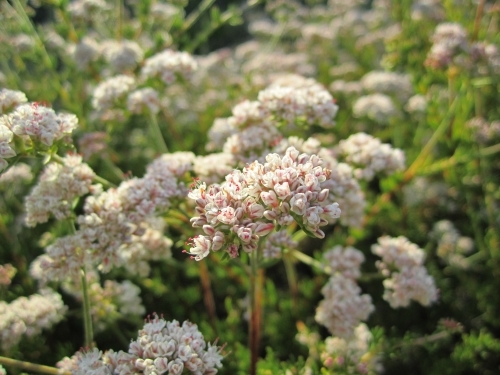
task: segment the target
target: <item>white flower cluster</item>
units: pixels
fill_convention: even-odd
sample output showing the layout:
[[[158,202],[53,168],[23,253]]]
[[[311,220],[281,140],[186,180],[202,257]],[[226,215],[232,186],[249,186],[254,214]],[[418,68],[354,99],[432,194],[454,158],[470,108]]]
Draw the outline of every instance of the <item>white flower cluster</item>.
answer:
[[[380,124],[388,124],[390,120],[399,116],[399,112],[395,105],[390,97],[384,94],[377,93],[375,94],[371,94],[359,97],[353,104],[353,113],[355,117],[361,118],[365,117]]]
[[[354,279],[348,278],[341,274],[334,274],[321,291],[325,298],[321,301],[316,310],[315,320],[326,327],[333,336],[349,339],[353,336],[355,327],[362,321],[366,320],[374,309],[371,298],[368,294],[361,295],[361,290]]]
[[[348,340],[337,337],[328,337],[325,341],[325,348],[320,355],[323,365],[334,372],[339,371],[344,371],[348,374],[358,375],[378,373],[382,373],[383,368],[380,362],[380,357],[376,355],[370,355],[370,343],[373,337],[367,326],[362,323],[355,328],[353,337]]]
[[[422,95],[418,94],[411,97],[410,97],[405,106],[405,109],[408,113],[416,115],[422,115],[426,113],[428,103],[426,98]]]
[[[475,140],[482,145],[486,145],[493,142],[500,140],[500,121],[497,120],[490,122],[481,117],[475,117],[467,122],[465,125],[473,131]]]
[[[385,236],[378,238],[378,244],[372,245],[372,252],[383,259],[377,262],[377,267],[387,279],[384,282],[385,291],[383,297],[393,308],[404,307],[408,306],[413,299],[426,307],[437,300],[438,294],[433,278],[427,272],[423,264],[425,257],[424,251],[415,244],[411,243],[406,237],[402,236],[395,238]]]
[[[393,148],[388,144],[383,144],[379,139],[362,132],[351,135],[348,139],[340,141],[338,147],[339,154],[342,155],[347,163],[355,167],[354,176],[359,179],[372,180],[377,173],[383,173],[389,175],[404,169],[405,163],[405,155],[402,150]]]
[[[202,227],[207,236],[201,235],[191,239],[189,252],[198,261],[207,256],[211,250],[216,251],[224,247],[231,257],[237,257],[239,249],[250,252],[256,249],[259,237],[269,234],[276,225],[288,225],[295,221],[308,233],[322,239],[324,234],[320,227],[328,223],[328,219],[340,217],[340,210],[337,203],[327,204],[328,190],[322,188],[321,184],[328,178],[330,171],[320,166],[321,160],[315,155],[300,154],[295,148],[290,147],[282,158],[279,154],[269,154],[266,158],[266,163],[262,164],[257,161],[245,167],[242,171],[236,170],[226,176],[226,180],[222,185],[214,184],[207,188],[205,183],[200,183],[187,195],[196,202],[196,211],[199,216],[192,218],[191,221],[194,227]]]
[[[437,240],[437,255],[451,265],[461,268],[467,268],[469,264],[464,255],[470,253],[474,248],[474,241],[469,237],[461,236],[459,232],[450,220],[442,220],[435,223],[432,230],[431,237]]]
[[[51,214],[57,219],[61,220],[70,216],[75,199],[84,195],[90,192],[95,174],[91,168],[86,164],[82,162],[82,157],[78,155],[68,155],[62,159],[62,164],[56,163],[55,162],[48,164],[40,176],[39,181],[25,201],[26,215],[25,221],[28,226],[35,226],[39,223],[47,222]]]
[[[108,5],[105,0],[76,0],[69,3],[68,7],[68,11],[73,18],[80,20],[90,21],[97,14],[108,9]]]
[[[34,294],[28,297],[20,297],[9,303],[0,300],[0,340],[2,349],[7,350],[19,343],[23,336],[32,337],[40,334],[43,329],[48,329],[63,319],[66,309],[60,295],[50,289],[42,289],[39,294]]]
[[[76,64],[79,69],[84,70],[89,67],[91,63],[95,61],[100,57],[102,48],[100,44],[93,38],[88,36],[84,36],[77,44],[72,46],[70,52],[72,57]],[[70,4],[74,4],[77,2],[73,2]]]
[[[14,111],[0,118],[0,125],[6,126],[15,134],[19,136],[28,137],[34,142],[40,142],[47,146],[51,146],[55,140],[59,140],[66,136],[71,134],[78,124],[78,120],[76,116],[72,114],[61,113],[57,113],[52,109],[44,106],[38,103],[28,103],[17,106]]]
[[[91,351],[79,352],[70,359],[66,358],[58,363],[58,367],[75,375],[86,375],[90,374],[101,375],[127,375],[142,374],[149,375],[158,374],[179,375],[187,373],[199,375],[215,375],[222,366],[223,357],[220,353],[221,347],[205,342],[203,335],[198,329],[197,325],[186,321],[181,325],[175,320],[168,322],[156,315],[145,324],[143,329],[139,331],[137,340],[131,342],[128,353],[122,351],[116,352],[110,350],[104,353],[95,348]]]
[[[187,52],[179,52],[168,49],[145,60],[144,65],[141,71],[141,76],[145,79],[156,77],[158,76],[165,84],[169,85],[175,82],[177,79],[176,75],[180,75],[185,79],[190,79],[193,73],[197,68],[196,60]]]
[[[158,94],[154,89],[148,87],[140,89],[134,91],[129,94],[127,100],[127,107],[130,112],[136,114],[142,114],[148,109],[150,113],[155,114],[159,112],[160,108],[160,102]]]
[[[366,91],[370,93],[378,93],[388,95],[403,102],[407,101],[413,93],[413,89],[409,75],[391,72],[377,71],[371,71],[361,78],[361,84]]]
[[[5,159],[11,158],[17,155],[11,144],[14,134],[6,124],[5,119],[0,117],[0,171],[4,170],[8,166],[8,162]]]
[[[467,34],[465,29],[460,24],[454,23],[442,23],[437,26],[435,32],[431,38],[433,45],[428,54],[425,64],[436,69],[446,67],[452,63],[453,59],[458,53],[466,51],[468,48]]]
[[[330,193],[328,199],[332,202],[337,202],[340,208],[343,213],[339,220],[341,225],[357,228],[362,227],[364,216],[364,211],[366,204],[365,197],[357,179],[354,176],[354,170],[349,164],[338,162],[333,156],[332,150],[321,149],[318,155],[323,159],[325,167],[329,168],[332,172],[329,178],[323,184],[325,188],[329,189]]]
[[[20,104],[27,102],[27,98],[25,94],[20,91],[3,88],[0,91],[0,115],[6,112]]]
[[[282,249],[295,249],[298,247],[298,243],[292,239],[291,235],[285,230],[281,230],[271,234],[267,237],[262,249],[264,258],[280,258],[282,253]]]
[[[345,248],[339,245],[337,245],[323,254],[323,258],[330,268],[333,275],[334,274],[338,273],[347,278],[352,279],[356,279],[361,276],[360,265],[364,262],[365,258],[362,252],[350,246]]]
[[[103,41],[101,48],[105,59],[114,71],[119,72],[131,71],[142,61],[144,53],[139,45],[135,41],[127,40],[116,41],[116,40]]]
[[[134,78],[126,75],[119,75],[107,79],[99,84],[93,91],[92,100],[92,105],[95,110],[101,113],[114,108],[122,100],[134,89],[136,83]]]

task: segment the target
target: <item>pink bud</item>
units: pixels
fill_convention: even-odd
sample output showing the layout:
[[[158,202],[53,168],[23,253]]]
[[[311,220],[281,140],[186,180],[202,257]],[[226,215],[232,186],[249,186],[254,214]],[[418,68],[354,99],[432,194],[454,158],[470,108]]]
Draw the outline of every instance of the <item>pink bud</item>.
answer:
[[[317,198],[319,202],[323,202],[324,201],[328,198],[329,194],[329,189],[324,189],[319,193]]]
[[[271,221],[275,220],[276,219],[278,215],[274,211],[270,210],[266,210],[265,212],[264,210],[263,216],[267,219]]]
[[[270,233],[274,228],[274,224],[272,223],[262,223],[258,225],[257,226],[254,232],[255,232],[256,235],[260,236],[264,236]]]
[[[203,225],[203,230],[207,235],[212,236],[214,235],[215,231],[214,227],[207,224],[208,225]]]

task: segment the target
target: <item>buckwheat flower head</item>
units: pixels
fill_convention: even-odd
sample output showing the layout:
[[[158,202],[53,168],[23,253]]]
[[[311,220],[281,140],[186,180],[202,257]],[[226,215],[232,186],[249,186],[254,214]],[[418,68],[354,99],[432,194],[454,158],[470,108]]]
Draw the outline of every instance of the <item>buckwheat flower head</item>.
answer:
[[[222,182],[226,175],[230,174],[236,165],[235,157],[231,154],[225,153],[216,153],[203,156],[197,156],[193,164],[193,170],[198,177],[203,181],[209,184]]]
[[[158,113],[160,109],[160,103],[158,94],[153,88],[149,88],[149,87],[136,90],[132,92],[128,95],[127,102],[127,107],[130,112],[137,114],[143,114],[148,109],[150,113],[154,114]]]
[[[161,179],[163,174],[166,179],[169,171],[174,177],[182,177],[187,172],[193,170],[193,164],[196,159],[195,153],[189,152],[175,152],[164,154],[157,158],[147,166],[147,172],[145,177],[157,178]]]
[[[105,0],[77,0],[69,3],[68,7],[68,11],[74,19],[89,21],[93,19],[91,17],[109,8]]]
[[[39,294],[34,294],[28,297],[20,297],[9,303],[0,301],[0,340],[2,349],[6,351],[19,342],[23,336],[32,337],[41,333],[43,329],[48,329],[63,319],[67,309],[64,305],[61,296],[50,289],[42,289]]]
[[[353,112],[354,116],[359,118],[366,117],[380,124],[387,124],[391,119],[399,116],[399,112],[395,106],[392,100],[389,96],[382,94],[371,94],[358,98],[353,105]]]
[[[58,365],[67,368],[71,368],[74,374],[116,374],[120,375],[137,374],[151,375],[158,374],[180,375],[184,373],[189,373],[197,375],[215,375],[222,366],[223,357],[220,353],[222,348],[206,342],[197,325],[186,321],[181,324],[177,320],[166,321],[155,314],[145,324],[143,328],[139,331],[137,340],[131,342],[127,353],[122,351],[116,352],[110,350],[102,354],[99,350],[94,348],[92,352],[77,353],[72,359],[66,359]]]
[[[500,121],[494,121],[490,122],[481,117],[476,117],[466,122],[466,126],[473,131],[474,138],[479,144],[484,145],[494,142],[500,139]]]
[[[310,154],[310,155],[319,153],[321,149],[321,145],[320,141],[313,137],[309,137],[307,140],[294,136],[283,139],[274,147],[272,151],[281,155],[284,155],[289,147],[294,147],[300,152]],[[330,167],[327,168],[331,169]]]
[[[76,64],[79,69],[83,70],[88,68],[92,62],[96,61],[101,55],[102,47],[94,38],[88,36],[84,36],[77,44],[72,47],[70,52]],[[75,1],[70,4],[76,3]]]
[[[309,234],[322,239],[324,234],[320,227],[328,223],[327,218],[336,218],[341,215],[337,203],[327,204],[328,190],[322,188],[321,184],[327,179],[330,171],[321,167],[321,160],[315,155],[300,154],[295,148],[290,147],[283,156],[276,154],[268,154],[264,164],[256,161],[246,167],[242,171],[236,170],[226,176],[226,181],[220,185],[214,184],[207,187],[205,183],[198,183],[187,196],[195,201],[198,216],[190,219],[194,227],[202,227],[207,236],[201,235],[190,240],[190,253],[197,260],[201,260],[211,252],[224,248],[232,258],[238,256],[240,248],[249,253],[256,249],[259,237],[269,234],[276,225],[288,225],[295,221]]]
[[[11,143],[14,135],[13,133],[7,125],[4,118],[0,117],[0,172],[8,166],[6,159],[13,157],[17,154],[12,147]]]
[[[159,77],[165,84],[169,85],[173,83],[177,80],[177,74],[185,79],[190,79],[193,73],[197,68],[196,60],[187,52],[179,52],[168,49],[145,60],[144,66],[141,71],[141,76],[145,79],[156,77]]]
[[[413,93],[413,88],[410,79],[408,75],[389,72],[377,71],[373,71],[368,73],[361,79],[361,83],[364,89],[370,93],[379,93],[388,95],[405,102]]]
[[[285,124],[302,123],[309,125],[317,124],[325,128],[332,128],[335,124],[334,119],[338,111],[338,107],[329,92],[317,83],[316,85],[297,88],[288,86],[272,85],[259,93],[258,99],[262,106],[273,114],[275,119],[279,122],[284,121]]]
[[[48,164],[41,175],[39,181],[25,201],[26,215],[25,221],[28,226],[34,226],[39,223],[45,223],[52,214],[56,219],[61,220],[70,216],[72,212],[72,206],[76,198],[80,197],[90,192],[92,181],[95,177],[95,174],[89,166],[82,162],[82,157],[78,155],[68,155],[61,160],[63,164],[55,163]]]
[[[14,111],[4,116],[4,121],[14,134],[21,136],[27,136],[34,142],[40,142],[47,146],[51,146],[53,142],[61,139],[67,135],[71,134],[78,124],[78,120],[74,114],[57,113],[52,109],[36,103],[30,103],[28,104],[22,104],[16,107]]]
[[[354,176],[359,179],[372,180],[376,174],[381,173],[389,175],[404,169],[405,161],[405,155],[403,151],[399,149],[394,149],[391,145],[382,143],[379,139],[362,132],[351,135],[348,139],[340,141],[338,147],[338,152],[344,157],[346,162],[356,168],[354,171]]]
[[[408,306],[412,299],[427,307],[438,299],[438,293],[433,278],[427,272],[423,264],[425,257],[425,252],[415,244],[411,243],[406,237],[401,236],[394,238],[387,236],[383,236],[378,239],[378,244],[372,245],[372,252],[383,259],[377,262],[377,267],[387,279],[383,282],[385,289],[383,298],[388,301],[392,308],[404,307]]]
[[[166,22],[170,21],[176,17],[180,12],[181,14],[181,9],[172,4],[155,2],[155,3],[151,5],[150,12],[151,17],[156,20]]]
[[[373,337],[368,328],[363,322],[355,328],[353,337],[347,339],[336,337],[328,337],[325,341],[325,348],[320,355],[322,361],[324,366],[331,370],[347,371],[348,374],[363,374],[382,373],[383,369],[380,360],[380,356],[370,353],[370,343]]]
[[[365,258],[362,252],[352,247],[344,247],[337,245],[323,254],[323,258],[330,268],[333,274],[338,273],[346,278],[355,279],[359,278],[361,275],[360,267],[362,262],[364,262]]]
[[[419,115],[423,114],[426,112],[428,103],[427,102],[426,98],[422,95],[417,94],[409,98],[409,99],[405,106],[405,110],[409,113]]]
[[[83,134],[81,138],[78,141],[78,150],[82,155],[84,160],[88,160],[94,155],[105,155],[107,147],[109,136],[106,132],[92,132]]]
[[[103,112],[114,107],[118,104],[118,102],[124,99],[128,93],[134,89],[136,83],[134,78],[126,75],[119,75],[114,77],[109,78],[102,82],[94,89],[92,97],[92,107],[99,112]]]
[[[437,26],[435,32],[431,38],[433,44],[426,58],[425,65],[435,69],[440,69],[445,68],[451,64],[456,56],[462,52],[467,52],[469,48],[466,31],[460,24],[454,23],[442,23]]]
[[[206,150],[209,151],[221,150],[223,148],[224,144],[229,137],[234,134],[238,132],[238,131],[229,120],[229,118],[216,118],[212,126],[208,132],[208,142],[206,146]]]
[[[328,282],[322,289],[322,293],[325,297],[320,303],[316,311],[315,320],[326,327],[332,335],[346,339],[351,338],[354,334],[354,330],[360,322],[366,320],[374,309],[371,301],[371,297],[367,294],[361,295],[361,290],[354,280],[337,274],[331,277]]]
[[[357,96],[361,96],[363,91],[363,87],[359,81],[346,82],[345,80],[336,80],[331,83],[329,87],[332,92],[336,95],[341,95],[354,97]]]
[[[119,41],[113,40],[109,40],[102,43],[102,50],[104,57],[114,71],[119,72],[131,71],[142,61],[144,53],[140,46],[136,42],[129,40],[123,40]]]
[[[461,268],[467,268],[469,265],[465,255],[471,252],[474,248],[474,241],[469,237],[461,236],[460,232],[455,227],[451,221],[447,220],[442,220],[435,223],[431,235],[437,242],[437,255],[446,262],[451,265]]]
[[[292,249],[297,249],[298,243],[292,239],[291,235],[285,230],[281,230],[271,234],[267,237],[265,242],[263,246],[263,258],[281,258],[282,250],[285,249],[291,250]]]
[[[20,104],[27,102],[27,98],[25,94],[20,91],[3,88],[0,91],[0,115],[6,112]]]

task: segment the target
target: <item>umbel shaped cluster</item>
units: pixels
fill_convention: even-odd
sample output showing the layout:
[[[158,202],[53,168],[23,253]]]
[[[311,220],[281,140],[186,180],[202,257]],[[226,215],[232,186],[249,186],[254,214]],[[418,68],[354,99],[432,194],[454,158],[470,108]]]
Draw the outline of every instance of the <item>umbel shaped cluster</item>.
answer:
[[[328,219],[338,218],[341,214],[337,203],[328,203],[329,190],[321,186],[330,176],[330,170],[321,167],[321,159],[315,155],[300,154],[294,147],[289,147],[283,157],[278,154],[269,154],[266,158],[266,163],[262,164],[256,161],[246,167],[242,171],[236,170],[226,176],[226,181],[221,184],[213,184],[207,187],[205,183],[200,183],[187,195],[196,201],[196,212],[200,215],[191,219],[193,227],[202,227],[206,235],[200,235],[190,240],[190,253],[198,261],[207,256],[211,250],[225,249],[231,257],[237,257],[241,248],[247,253],[257,249],[259,238],[270,233],[273,229],[296,222],[306,233],[322,239],[325,235],[320,227],[328,224]]]
[[[138,333],[138,338],[130,343],[128,352],[110,350],[104,353],[95,348],[93,350],[78,352],[71,358],[66,358],[58,363],[58,367],[75,375],[86,375],[90,374],[109,375],[161,374],[176,375],[188,373],[203,375],[215,375],[222,366],[221,361],[223,357],[220,353],[221,347],[206,343],[196,324],[186,321],[181,324],[175,320],[169,322],[155,315],[150,319]]]

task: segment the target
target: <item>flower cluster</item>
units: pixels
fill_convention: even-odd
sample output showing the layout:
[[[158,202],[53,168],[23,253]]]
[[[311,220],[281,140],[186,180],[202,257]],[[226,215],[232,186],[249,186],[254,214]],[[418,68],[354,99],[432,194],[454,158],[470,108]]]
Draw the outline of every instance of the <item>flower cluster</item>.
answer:
[[[353,113],[355,117],[362,118],[367,118],[380,124],[388,124],[390,120],[399,116],[399,112],[391,98],[384,94],[376,93],[360,97],[353,103]]]
[[[285,230],[281,230],[271,234],[267,237],[265,242],[263,246],[263,258],[280,258],[282,253],[282,249],[297,249],[298,243],[292,239],[291,235]]]
[[[20,297],[9,303],[0,300],[0,341],[3,350],[7,350],[17,344],[23,336],[32,337],[40,334],[43,329],[48,329],[63,319],[66,308],[63,303],[61,296],[50,289],[44,289],[38,294],[31,295],[30,297]]]
[[[104,113],[105,111],[113,109],[117,103],[125,98],[128,93],[134,89],[136,83],[134,78],[126,75],[117,75],[119,76],[112,77],[102,82],[94,89],[92,99],[92,107],[99,113]]]
[[[352,247],[344,247],[337,245],[323,254],[323,258],[328,265],[333,275],[334,274],[338,273],[349,279],[356,279],[361,276],[360,265],[364,262],[365,258],[362,252]]]
[[[467,127],[471,129],[474,135],[475,140],[482,145],[486,145],[494,142],[500,140],[500,121],[497,120],[490,122],[481,117],[475,117],[466,123]]]
[[[461,268],[467,268],[469,265],[464,255],[470,253],[474,248],[474,241],[469,237],[461,236],[459,232],[450,220],[442,220],[435,223],[432,230],[431,237],[437,241],[437,255],[451,265]]]
[[[361,290],[354,279],[348,278],[341,274],[334,274],[321,291],[325,298],[321,301],[316,310],[315,320],[326,327],[333,336],[349,339],[354,333],[355,327],[362,321],[366,320],[374,309],[371,298],[368,294],[361,295]]]
[[[27,98],[25,94],[20,91],[3,88],[0,91],[0,115],[7,112],[11,109],[22,103],[27,102]]]
[[[370,355],[370,343],[373,337],[367,326],[362,323],[355,328],[353,337],[348,340],[337,337],[328,337],[325,341],[325,348],[320,355],[323,365],[334,372],[339,371],[346,371],[347,374],[357,374],[362,375],[376,373],[382,373],[383,369],[380,361],[380,357],[375,355]]]
[[[0,117],[0,171],[4,170],[8,165],[8,161],[4,160],[16,156],[16,153],[11,144],[13,137],[13,133],[6,124],[3,118]]]
[[[92,181],[95,177],[95,174],[89,166],[82,162],[82,157],[78,155],[68,155],[63,158],[61,164],[53,162],[47,165],[40,177],[39,181],[25,201],[26,215],[25,221],[28,226],[35,226],[39,223],[43,223],[47,221],[52,213],[56,219],[61,220],[70,216],[75,199],[89,193],[92,187]]]
[[[402,150],[393,148],[388,144],[383,144],[379,139],[364,133],[357,133],[352,135],[347,139],[339,142],[338,149],[339,154],[344,157],[346,162],[352,165],[356,168],[354,172],[355,177],[359,179],[372,180],[377,173],[384,173],[388,175],[404,169],[405,161],[405,155]]]
[[[330,171],[321,167],[321,160],[315,155],[300,154],[295,148],[290,147],[282,158],[279,154],[269,154],[266,158],[266,163],[262,164],[257,161],[245,167],[242,171],[236,170],[226,176],[226,180],[222,185],[214,184],[208,187],[202,182],[187,195],[196,202],[196,211],[200,216],[190,219],[194,227],[202,227],[207,236],[201,235],[191,239],[189,252],[198,261],[207,256],[211,250],[216,251],[224,247],[231,257],[237,257],[239,249],[250,252],[256,249],[259,238],[268,234],[277,226],[289,225],[295,220],[307,233],[322,239],[324,234],[320,227],[328,223],[327,218],[336,218],[341,215],[337,203],[327,204],[328,190],[322,188],[321,184],[328,178]]]
[[[121,72],[133,70],[142,60],[144,54],[140,46],[136,42],[128,40],[114,41],[116,40],[110,40],[102,43],[102,49],[104,57],[114,71]]]
[[[10,113],[0,118],[0,136],[3,136],[2,127],[6,126],[16,135],[30,138],[34,142],[40,142],[47,146],[51,146],[56,141],[61,139],[66,136],[71,134],[78,124],[78,119],[74,114],[57,113],[52,109],[44,106],[38,103],[28,103],[19,105]],[[0,143],[3,141],[2,137]]]
[[[141,71],[141,76],[145,79],[158,76],[165,84],[169,85],[175,82],[178,75],[185,79],[189,79],[197,68],[197,63],[189,53],[185,52],[179,52],[168,49],[145,60],[144,65]]]
[[[205,342],[203,335],[198,329],[197,325],[186,321],[181,324],[175,320],[169,322],[159,317],[155,314],[138,333],[138,338],[130,344],[128,353],[123,351],[115,352],[111,350],[104,353],[95,348],[91,351],[79,352],[70,359],[66,358],[59,363],[58,367],[77,375],[97,374],[108,375],[159,374],[178,375],[185,373],[204,375],[215,375],[222,366],[223,357],[220,353],[221,347]]]
[[[139,114],[144,113],[146,109],[151,113],[155,114],[159,112],[160,108],[160,101],[157,92],[153,89],[149,87],[140,89],[134,91],[129,94],[127,100],[127,106],[128,110],[132,113]]]
[[[438,299],[438,293],[433,278],[429,275],[423,264],[425,257],[424,251],[415,244],[411,243],[406,237],[402,236],[395,238],[384,236],[378,239],[378,244],[372,245],[372,252],[383,259],[377,262],[377,267],[387,279],[384,280],[385,291],[383,296],[393,308],[404,307],[408,306],[412,299],[427,307]]]
[[[10,264],[6,264],[4,265],[0,265],[0,286],[6,286],[10,285],[12,279],[15,275],[17,271],[15,267],[14,267]]]

